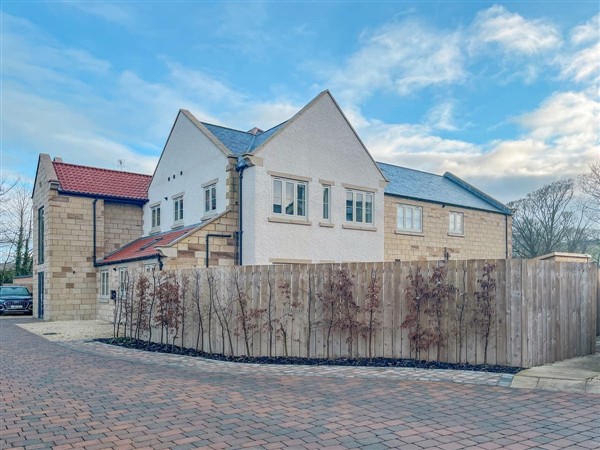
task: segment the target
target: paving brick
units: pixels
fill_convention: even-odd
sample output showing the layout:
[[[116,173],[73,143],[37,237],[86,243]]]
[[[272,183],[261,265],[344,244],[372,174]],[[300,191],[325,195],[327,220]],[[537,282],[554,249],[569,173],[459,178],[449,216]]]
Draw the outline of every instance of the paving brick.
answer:
[[[278,366],[249,368],[245,365],[221,364],[96,345],[69,345],[49,342],[12,325],[13,320],[3,319],[0,325],[0,361],[4,380],[0,387],[4,402],[0,407],[0,448],[141,448],[164,449],[211,448],[372,448],[438,448],[451,450],[461,448],[495,449],[505,446],[516,450],[530,448],[599,448],[600,432],[597,422],[600,408],[598,397],[584,394],[520,390],[482,384],[419,381],[391,376],[374,376],[369,370],[349,368],[325,369]],[[28,373],[26,380],[18,375]]]

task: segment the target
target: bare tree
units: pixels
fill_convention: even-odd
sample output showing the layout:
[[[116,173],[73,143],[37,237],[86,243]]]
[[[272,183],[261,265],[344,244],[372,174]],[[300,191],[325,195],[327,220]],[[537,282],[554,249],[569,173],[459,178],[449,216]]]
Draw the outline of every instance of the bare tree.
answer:
[[[0,274],[0,281],[12,281],[12,275],[23,275],[31,273],[32,265],[31,239],[32,235],[32,209],[31,190],[28,184],[21,181],[9,182],[5,179],[0,179],[0,252],[3,262]],[[12,260],[14,264],[14,269],[9,265]]]
[[[557,251],[581,252],[586,250],[586,246],[592,233],[591,223],[584,213],[574,200],[575,182],[572,178],[551,183],[529,194],[525,198],[509,203],[510,207],[516,210],[513,219],[513,231],[514,251],[517,256],[530,258]]]
[[[578,180],[580,189],[582,190],[585,195],[585,200],[584,198],[585,205],[590,213],[593,213],[595,218],[600,217],[600,158],[594,162],[589,164],[590,172],[581,175]]]

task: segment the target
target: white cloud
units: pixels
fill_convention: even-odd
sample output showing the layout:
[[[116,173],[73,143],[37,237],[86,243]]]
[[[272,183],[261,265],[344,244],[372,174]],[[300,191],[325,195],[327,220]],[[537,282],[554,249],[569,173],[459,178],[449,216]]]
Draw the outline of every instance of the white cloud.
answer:
[[[472,25],[473,32],[472,43],[476,46],[483,44],[497,44],[508,53],[512,52],[531,55],[555,49],[560,46],[562,41],[560,33],[553,24],[541,19],[527,20],[517,13],[512,13],[502,6],[496,5],[478,13]]]
[[[341,70],[336,70],[331,73],[329,83],[342,100],[356,102],[365,99],[377,91],[395,92],[400,95],[407,95],[426,87],[461,82],[467,77],[463,65],[463,56],[460,46],[461,39],[459,32],[443,32],[428,27],[416,21],[410,19],[402,22],[389,24],[363,36],[359,48],[346,62]]]
[[[431,128],[446,131],[455,131],[459,129],[458,125],[455,118],[455,113],[456,105],[455,101],[449,100],[438,104],[431,108],[427,114],[426,121],[427,125]]]
[[[584,44],[600,40],[600,14],[598,14],[585,23],[581,25],[575,27],[572,31],[570,36],[571,42],[576,45]]]
[[[134,16],[130,8],[126,5],[122,3],[110,2],[88,1],[69,1],[62,3],[84,13],[89,14],[110,22],[122,25],[131,25],[134,20]]]
[[[436,129],[429,125],[401,124],[386,124],[365,119],[366,123],[359,131],[369,149],[377,160],[439,173],[449,171],[466,178],[485,191],[493,192],[505,201],[517,198],[547,182],[579,174],[585,171],[588,163],[600,157],[598,126],[600,115],[600,102],[587,91],[577,92],[558,92],[546,99],[538,108],[515,119],[523,128],[523,134],[515,139],[495,140],[479,145],[459,140],[444,139],[436,135]]]

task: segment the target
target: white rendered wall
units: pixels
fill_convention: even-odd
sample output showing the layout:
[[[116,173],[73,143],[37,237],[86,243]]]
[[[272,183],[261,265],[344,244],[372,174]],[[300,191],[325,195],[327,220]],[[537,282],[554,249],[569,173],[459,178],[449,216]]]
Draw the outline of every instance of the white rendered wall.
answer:
[[[268,264],[276,260],[305,260],[313,262],[382,261],[384,257],[384,179],[374,163],[362,146],[328,94],[325,94],[255,154],[263,160],[263,166],[255,166],[247,169],[244,175],[243,212],[244,233],[243,248],[243,264]],[[307,199],[309,225],[270,222],[268,217],[275,217],[272,213],[272,176],[268,171],[287,173],[312,179],[308,182]],[[375,231],[344,229],[346,190],[342,183],[368,187],[375,190],[373,215]],[[334,182],[331,193],[331,221],[333,228],[319,226],[322,219],[322,186],[320,179]]]
[[[177,119],[170,137],[166,145],[150,185],[148,193],[149,200],[144,207],[144,218],[143,231],[145,236],[151,232],[151,207],[160,201],[161,209],[161,224],[160,231],[169,231],[174,224],[174,209],[172,197],[180,193],[184,193],[184,216],[183,225],[199,224],[205,216],[204,207],[204,191],[202,185],[217,178],[217,213],[224,211],[226,204],[226,174],[227,158],[184,114],[180,113]]]

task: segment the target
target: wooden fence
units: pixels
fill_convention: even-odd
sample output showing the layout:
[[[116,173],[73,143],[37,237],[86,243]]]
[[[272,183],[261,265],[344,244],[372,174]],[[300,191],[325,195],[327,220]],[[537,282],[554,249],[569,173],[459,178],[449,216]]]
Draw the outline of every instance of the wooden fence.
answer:
[[[373,357],[414,358],[417,354],[411,343],[411,328],[402,326],[411,312],[410,274],[420,272],[427,281],[436,267],[445,264],[447,271],[445,283],[457,289],[444,304],[438,326],[440,338],[418,354],[419,359],[459,362],[529,367],[593,353],[595,343],[598,285],[598,270],[590,264],[532,260],[509,259],[438,262],[403,262],[223,267],[178,271],[172,275],[179,286],[181,303],[186,312],[170,330],[162,329],[163,338],[170,340],[175,336],[175,345],[234,355],[275,356],[325,357],[369,357],[369,340]],[[347,311],[360,326],[356,327],[333,326],[326,297],[332,289],[331,278],[342,269],[349,275],[351,295],[356,304],[354,311]],[[491,301],[492,310],[486,359],[485,345],[478,306],[477,292],[482,292],[482,275],[486,264],[496,264],[491,274],[497,285]],[[148,299],[140,308],[136,281],[142,274],[132,274],[130,322],[138,322],[135,318],[141,307],[147,316],[157,317],[158,303],[148,313]],[[368,287],[373,275],[377,280],[379,306],[370,317],[368,303],[374,291]],[[421,306],[419,322],[423,330],[436,326],[435,317],[425,312],[431,305]],[[150,276],[151,285],[161,283],[168,274],[156,273]],[[154,323],[151,341],[161,342],[161,329]],[[369,323],[373,324],[371,334],[366,330]]]

